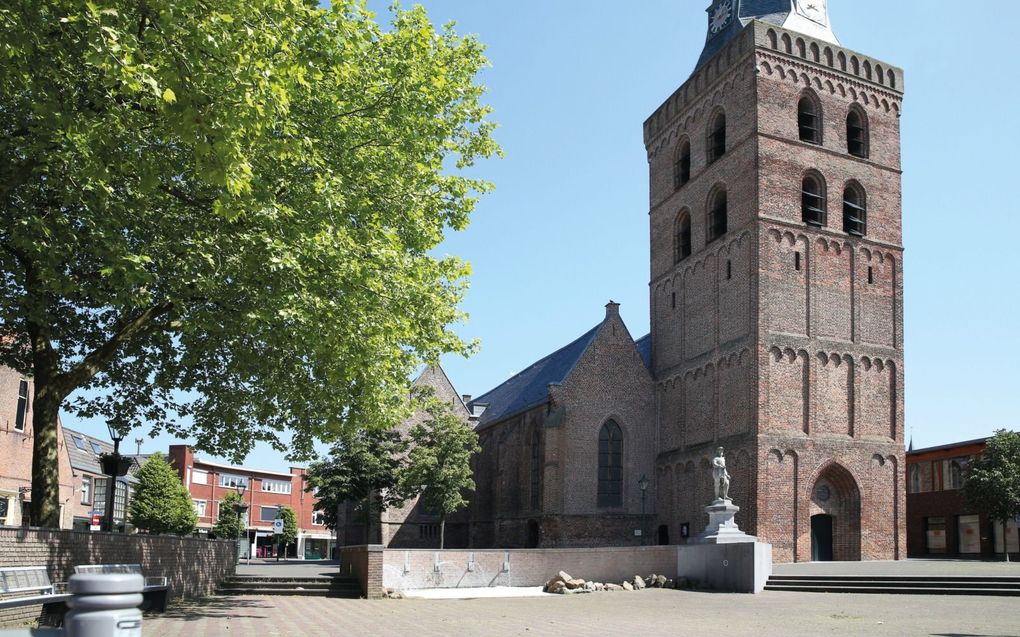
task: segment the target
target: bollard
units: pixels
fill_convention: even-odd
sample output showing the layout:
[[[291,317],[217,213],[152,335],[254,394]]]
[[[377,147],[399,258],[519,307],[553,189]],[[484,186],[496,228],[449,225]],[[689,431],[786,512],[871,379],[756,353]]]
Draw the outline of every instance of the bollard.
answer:
[[[69,591],[75,596],[66,603],[71,610],[64,616],[65,637],[141,637],[142,614],[138,607],[143,601],[144,578],[138,574],[77,574],[69,579]]]

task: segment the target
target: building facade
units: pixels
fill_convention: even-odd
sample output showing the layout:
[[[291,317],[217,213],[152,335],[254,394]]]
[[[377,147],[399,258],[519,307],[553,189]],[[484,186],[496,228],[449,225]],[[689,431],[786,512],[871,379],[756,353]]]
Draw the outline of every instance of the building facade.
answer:
[[[108,493],[109,477],[102,472],[100,455],[113,453],[114,447],[111,443],[74,430],[63,428],[63,449],[72,468],[75,488],[71,503],[73,529],[86,531],[91,529],[91,522],[94,515],[104,516]],[[138,482],[134,474],[147,457],[142,455],[132,455],[132,464],[125,476],[117,478],[114,497],[113,526],[115,531],[128,532],[132,530],[127,514],[131,499]]]
[[[987,558],[1002,554],[1006,548],[1013,555],[1020,553],[1020,541],[1015,520],[1004,525],[972,510],[966,503],[961,490],[968,464],[984,452],[987,438],[910,451],[906,453],[907,530],[907,550],[910,557]]]
[[[296,514],[298,530],[297,540],[287,548],[287,556],[302,559],[330,559],[336,544],[335,536],[325,527],[321,517],[313,508],[316,500],[313,494],[305,491],[306,483],[303,468],[292,468],[286,473],[214,463],[197,458],[188,445],[172,445],[169,449],[169,458],[191,495],[198,518],[198,534],[208,535],[221,514],[222,502],[227,494],[235,491],[238,484],[245,484],[244,502],[250,507],[245,514],[252,557],[276,557],[278,548],[273,539],[273,523],[281,506],[289,506]],[[236,515],[231,509],[222,513],[228,515]]]

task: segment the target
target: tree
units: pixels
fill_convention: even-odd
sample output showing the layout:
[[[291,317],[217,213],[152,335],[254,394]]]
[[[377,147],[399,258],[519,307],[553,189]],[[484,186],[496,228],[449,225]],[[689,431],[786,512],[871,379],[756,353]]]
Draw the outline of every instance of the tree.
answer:
[[[241,497],[234,491],[228,491],[224,499],[220,502],[217,521],[213,527],[212,532],[218,539],[238,539],[245,535],[247,529],[245,516],[243,514],[239,516],[235,509],[236,505],[244,503]]]
[[[350,501],[360,504],[367,528],[374,514],[386,507],[402,504],[402,499],[398,491],[399,476],[407,446],[398,432],[392,429],[382,430],[347,430],[332,448],[327,456],[310,464],[306,473],[307,489],[316,495],[315,509],[322,512],[325,527],[337,530],[337,511],[341,504]]]
[[[1004,530],[1009,520],[1020,514],[1020,433],[1006,430],[999,430],[989,440],[982,456],[971,463],[966,473],[963,488],[965,498],[969,506],[991,519],[1002,523]],[[1008,548],[1004,540],[1005,560],[1009,561]]]
[[[294,510],[288,506],[281,506],[275,519],[282,519],[284,522],[283,533],[275,538],[280,549],[277,554],[277,558],[279,561],[280,554],[285,552],[288,545],[296,540],[298,535],[298,528],[296,515]]]
[[[407,466],[401,473],[399,490],[406,499],[420,494],[420,502],[425,510],[437,512],[440,517],[440,549],[445,548],[445,526],[447,515],[469,504],[464,492],[474,490],[475,485],[470,464],[471,457],[480,451],[477,433],[462,419],[452,412],[449,406],[438,401],[432,401],[427,408],[428,419],[412,427],[409,434],[411,443]]]
[[[150,456],[134,475],[138,480],[138,484],[135,488],[129,510],[130,523],[142,532],[157,534],[191,535],[197,527],[197,515],[189,492],[172,466],[166,462],[161,454],[155,453]]]
[[[0,362],[34,378],[32,519],[42,526],[59,526],[57,415],[62,407],[84,417],[102,417],[125,433],[138,423],[194,441],[195,448],[240,461],[256,441],[266,441],[298,458],[310,456],[314,440],[334,441],[346,427],[389,427],[407,416],[406,379],[419,364],[447,352],[468,353],[472,348],[453,333],[468,267],[458,259],[432,256],[448,229],[462,230],[486,182],[462,174],[477,159],[499,154],[475,76],[485,63],[481,44],[446,27],[437,33],[421,8],[394,10],[390,28],[382,29],[360,1],[336,0],[325,10],[311,0],[164,0],[155,3],[124,0],[9,0],[0,7],[0,326]]]

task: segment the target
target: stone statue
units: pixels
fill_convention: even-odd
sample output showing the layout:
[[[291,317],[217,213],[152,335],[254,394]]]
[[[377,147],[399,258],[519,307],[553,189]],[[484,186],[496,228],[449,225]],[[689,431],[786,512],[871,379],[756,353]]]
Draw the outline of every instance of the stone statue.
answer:
[[[730,476],[727,472],[723,446],[716,449],[716,455],[712,461],[713,471],[713,475],[715,490],[715,494],[717,501],[729,501],[728,494],[730,483]]]

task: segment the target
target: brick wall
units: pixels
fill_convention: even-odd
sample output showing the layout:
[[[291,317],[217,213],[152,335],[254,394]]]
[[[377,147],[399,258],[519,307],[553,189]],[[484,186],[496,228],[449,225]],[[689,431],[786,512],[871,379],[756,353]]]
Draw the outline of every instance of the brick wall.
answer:
[[[140,563],[145,576],[167,576],[171,597],[194,597],[212,594],[219,583],[235,573],[236,547],[233,542],[204,540],[188,537],[132,535],[37,529],[0,528],[0,567],[46,566],[52,582],[66,582],[74,572],[74,565],[116,563]],[[0,613],[0,624],[20,623],[23,619],[37,617],[39,608],[9,615]]]
[[[366,597],[370,599],[376,599],[382,597],[384,576],[384,547],[380,545],[363,545],[359,546],[347,546],[339,548],[339,555],[340,563],[339,568],[341,575],[350,575],[357,578]]]

